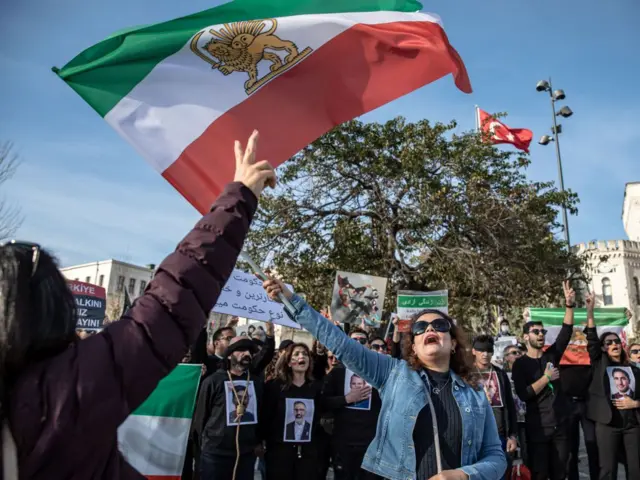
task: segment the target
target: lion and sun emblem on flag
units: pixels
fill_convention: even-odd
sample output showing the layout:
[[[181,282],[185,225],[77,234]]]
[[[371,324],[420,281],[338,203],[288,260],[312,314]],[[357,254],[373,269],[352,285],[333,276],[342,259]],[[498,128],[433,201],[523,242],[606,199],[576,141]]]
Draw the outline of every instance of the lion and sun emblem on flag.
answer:
[[[193,52],[225,76],[235,72],[246,73],[249,77],[244,84],[245,94],[250,95],[274,78],[280,75],[294,66],[311,53],[312,49],[308,47],[301,51],[294,42],[282,39],[275,34],[279,24],[276,19],[261,20],[245,21],[225,24],[220,29],[208,28],[197,33],[190,42],[190,47]],[[263,61],[270,62],[269,73],[259,78],[258,64]],[[286,52],[284,58],[274,52]]]

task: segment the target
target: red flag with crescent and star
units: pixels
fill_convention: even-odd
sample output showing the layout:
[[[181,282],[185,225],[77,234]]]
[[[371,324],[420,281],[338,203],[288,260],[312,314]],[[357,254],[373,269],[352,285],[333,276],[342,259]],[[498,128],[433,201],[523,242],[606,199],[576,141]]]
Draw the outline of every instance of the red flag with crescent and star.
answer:
[[[506,143],[514,145],[515,147],[528,153],[530,144],[533,137],[533,133],[530,129],[512,128],[501,122],[488,113],[477,107],[478,117],[478,123],[480,130],[486,133],[489,140],[494,144],[501,144]]]

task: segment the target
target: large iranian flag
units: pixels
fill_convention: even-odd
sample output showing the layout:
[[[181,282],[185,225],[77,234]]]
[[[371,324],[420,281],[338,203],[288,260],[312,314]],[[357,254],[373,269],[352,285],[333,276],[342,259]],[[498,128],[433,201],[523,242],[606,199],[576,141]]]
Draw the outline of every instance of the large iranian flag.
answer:
[[[179,480],[182,473],[186,449],[201,373],[201,365],[180,364],[168,376],[161,380],[157,387],[148,398],[118,429],[118,441],[120,450],[129,464],[150,480]]]
[[[585,309],[574,309],[574,329],[571,341],[561,360],[560,365],[590,365],[587,349],[587,340],[584,331],[587,320]],[[594,315],[598,336],[606,332],[612,332],[618,334],[626,344],[626,337],[624,329],[628,324],[625,308],[595,308]],[[530,308],[530,320],[541,322],[548,331],[545,341],[547,347],[555,342],[563,322],[565,310],[564,308]]]
[[[225,184],[234,178],[233,140],[246,140],[255,128],[261,132],[259,157],[278,165],[337,125],[361,115],[451,73],[459,89],[470,94],[471,86],[463,61],[449,42],[437,15],[419,12],[422,6],[417,0],[237,0],[196,14],[163,23],[121,31],[84,51],[60,70],[53,69],[156,169],[201,212],[207,211]]]

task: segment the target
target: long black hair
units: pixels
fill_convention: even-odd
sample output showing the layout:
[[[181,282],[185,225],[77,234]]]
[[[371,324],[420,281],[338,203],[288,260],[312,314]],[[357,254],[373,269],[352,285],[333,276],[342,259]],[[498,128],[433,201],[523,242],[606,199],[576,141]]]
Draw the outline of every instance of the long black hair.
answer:
[[[74,298],[54,258],[40,247],[24,244],[8,244],[0,248],[0,426],[7,416],[7,402],[12,384],[26,366],[53,356],[63,351],[76,341],[76,310]]]

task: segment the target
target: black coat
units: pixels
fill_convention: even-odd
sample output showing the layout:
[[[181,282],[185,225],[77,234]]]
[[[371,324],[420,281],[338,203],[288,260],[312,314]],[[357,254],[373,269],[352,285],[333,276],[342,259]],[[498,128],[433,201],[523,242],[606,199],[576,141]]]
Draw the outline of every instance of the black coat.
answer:
[[[502,369],[494,365],[492,370],[496,371],[502,394],[504,408],[502,409],[503,423],[507,437],[517,437],[517,414],[511,386],[511,382],[506,372]]]
[[[612,421],[613,413],[613,406],[608,396],[608,391],[604,382],[608,382],[607,367],[618,365],[611,362],[608,356],[602,351],[596,328],[585,328],[588,344],[588,350],[592,368],[592,378],[589,390],[589,395],[587,401],[587,417],[594,421],[603,424],[608,424]],[[640,381],[640,369],[628,364],[631,368],[636,379]],[[638,385],[633,393],[632,397],[635,401],[639,398],[637,393]],[[635,409],[635,414],[640,424],[640,409]]]

